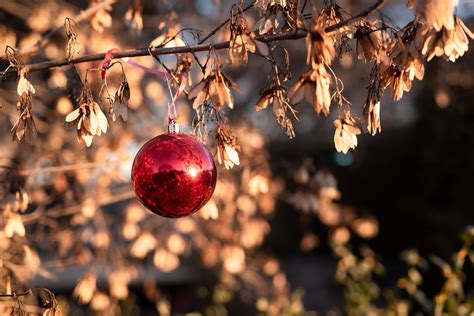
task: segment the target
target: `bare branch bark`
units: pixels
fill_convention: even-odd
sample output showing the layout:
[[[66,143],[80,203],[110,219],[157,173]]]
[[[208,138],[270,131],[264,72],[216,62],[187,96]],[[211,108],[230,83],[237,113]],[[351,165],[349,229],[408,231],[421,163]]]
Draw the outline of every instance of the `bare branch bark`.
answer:
[[[4,298],[5,297],[12,297],[10,298],[16,297],[30,295],[32,293],[30,288],[28,291],[23,292],[19,292],[11,291],[14,292],[10,294],[6,293],[0,293],[0,297]]]
[[[229,48],[229,41],[210,44],[199,44],[191,46],[171,47],[156,47],[151,49],[151,54],[156,56],[160,55],[164,55],[194,52],[208,51],[212,49],[219,50]],[[105,57],[105,53],[86,55],[69,60],[67,58],[26,65],[30,72],[40,71],[52,68],[60,67],[71,64],[75,64],[93,61],[103,60]],[[330,26],[325,29],[326,32],[333,32],[343,27],[351,25],[358,22],[365,17],[375,12],[386,4],[389,0],[379,0],[366,10],[352,17],[337,24]],[[256,39],[266,43],[283,40],[297,40],[305,37],[307,32],[302,29],[297,32],[290,32],[281,34],[261,36],[257,36]],[[126,57],[136,57],[149,55],[149,48],[131,49],[114,53],[114,59]],[[9,75],[17,72],[14,68],[0,74],[2,76]]]

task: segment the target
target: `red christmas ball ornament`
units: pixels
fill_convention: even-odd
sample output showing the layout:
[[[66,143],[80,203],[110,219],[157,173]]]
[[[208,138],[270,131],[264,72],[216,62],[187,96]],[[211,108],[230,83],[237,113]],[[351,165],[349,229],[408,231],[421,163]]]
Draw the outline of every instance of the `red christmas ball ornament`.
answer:
[[[212,196],[216,185],[217,171],[214,161],[206,146],[193,137],[180,132],[176,132],[177,126],[172,123],[167,134],[162,134],[148,141],[139,151],[134,160],[131,173],[132,184],[137,197],[144,206],[153,212],[164,217],[175,218],[183,217],[192,214],[204,206]]]

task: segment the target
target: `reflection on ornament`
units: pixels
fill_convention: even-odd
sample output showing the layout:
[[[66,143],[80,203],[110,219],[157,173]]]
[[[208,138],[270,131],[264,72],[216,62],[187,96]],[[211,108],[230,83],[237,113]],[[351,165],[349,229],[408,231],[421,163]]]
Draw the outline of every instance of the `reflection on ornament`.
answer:
[[[153,212],[164,217],[177,218],[192,214],[204,206],[211,197],[215,189],[217,174],[216,166],[207,148],[194,137],[178,132],[171,129],[169,133],[160,135],[147,142],[139,151],[135,158],[132,168],[132,184],[137,197],[144,206]]]

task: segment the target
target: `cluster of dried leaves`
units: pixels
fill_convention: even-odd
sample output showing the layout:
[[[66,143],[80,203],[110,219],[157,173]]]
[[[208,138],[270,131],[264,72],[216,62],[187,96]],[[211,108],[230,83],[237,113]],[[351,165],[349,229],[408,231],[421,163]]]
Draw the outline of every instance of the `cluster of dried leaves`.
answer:
[[[264,43],[255,39],[255,33],[250,30],[249,24],[240,6],[233,6],[229,23],[229,57],[231,63],[237,63],[246,64],[248,61],[248,53],[258,53],[266,57],[269,53],[268,46]],[[234,9],[239,12],[234,13]]]
[[[279,84],[279,80],[276,86],[272,82],[269,87],[265,88],[261,93],[261,97],[257,102],[255,106],[255,111],[260,111],[266,109],[270,104],[277,119],[277,123],[283,128],[284,128],[288,137],[291,138],[295,137],[295,133],[294,131],[293,124],[288,114],[291,114],[293,118],[298,119],[296,110],[293,107],[286,96],[286,91],[285,87]]]
[[[84,83],[84,87],[79,102],[79,107],[75,110],[67,115],[65,119],[66,122],[71,124],[77,131],[78,140],[83,140],[87,146],[91,145],[94,136],[99,136],[103,133],[107,133],[108,121],[99,104],[94,101],[87,79]]]
[[[84,141],[87,147],[91,145],[94,136],[99,136],[103,133],[106,133],[109,125],[107,117],[102,110],[101,106],[94,99],[86,74],[86,78],[82,84],[82,91],[78,101],[78,108],[67,115],[65,119],[67,125],[77,130],[77,137],[78,141]],[[102,87],[99,93],[99,99],[103,90],[107,94],[105,103],[109,105],[109,112],[111,117],[114,122],[120,117],[125,122],[128,118],[128,102],[130,98],[130,88],[122,66],[122,72],[120,76],[120,83],[116,92],[112,95],[109,91],[106,73],[114,64],[109,64],[111,57],[106,57],[100,69],[93,69],[101,72],[103,81]]]
[[[205,66],[205,71],[202,80],[193,87],[188,96],[189,100],[194,98],[193,107],[196,111],[200,107],[206,106],[210,103],[216,110],[220,110],[225,104],[232,110],[234,106],[234,99],[232,94],[230,88],[237,88],[236,84],[221,72],[221,68],[222,66],[214,55]]]
[[[17,103],[17,109],[20,114],[12,129],[12,134],[13,140],[17,139],[20,140],[25,139],[30,142],[34,140],[37,134],[35,123],[32,114],[32,102],[33,94],[35,94],[35,89],[28,79],[26,77],[28,70],[26,67],[22,58],[14,48],[7,46],[5,50],[5,54],[9,63],[9,67],[14,67],[17,71],[18,77],[17,92],[20,100]]]
[[[240,165],[240,160],[237,151],[239,148],[236,144],[236,138],[233,134],[228,124],[219,124],[216,130],[217,152],[217,157],[219,164],[223,164],[226,169],[231,169],[235,165]]]
[[[254,4],[255,8],[259,11],[260,19],[254,24],[254,29],[258,30],[259,34],[278,34],[278,33],[294,31],[303,26],[303,21],[304,19],[301,12],[301,9],[298,5],[298,1],[294,2],[285,0],[257,0]]]

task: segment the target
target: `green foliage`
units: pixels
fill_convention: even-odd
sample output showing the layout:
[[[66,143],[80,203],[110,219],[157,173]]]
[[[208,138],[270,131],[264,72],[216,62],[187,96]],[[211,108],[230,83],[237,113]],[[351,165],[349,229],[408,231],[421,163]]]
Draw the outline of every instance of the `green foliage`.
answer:
[[[366,247],[361,248],[359,255],[354,254],[347,245],[332,244],[333,251],[339,259],[335,279],[344,286],[345,311],[349,316],[370,315],[409,315],[418,309],[414,306],[419,306],[425,313],[437,316],[471,315],[474,311],[474,293],[465,294],[465,269],[471,268],[474,263],[473,257],[474,227],[469,227],[462,236],[464,243],[461,249],[452,256],[451,264],[434,255],[430,256],[431,265],[440,268],[444,279],[444,283],[438,294],[429,299],[422,289],[423,277],[422,273],[430,267],[428,261],[420,256],[416,250],[408,250],[403,252],[401,256],[408,266],[406,274],[399,278],[396,287],[382,290],[378,284],[376,276],[383,276],[384,268],[373,251]]]

